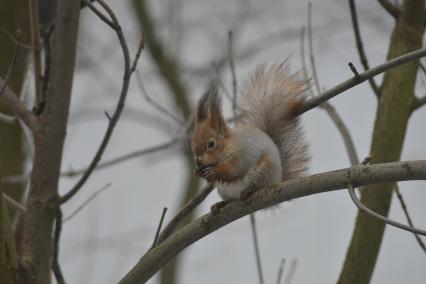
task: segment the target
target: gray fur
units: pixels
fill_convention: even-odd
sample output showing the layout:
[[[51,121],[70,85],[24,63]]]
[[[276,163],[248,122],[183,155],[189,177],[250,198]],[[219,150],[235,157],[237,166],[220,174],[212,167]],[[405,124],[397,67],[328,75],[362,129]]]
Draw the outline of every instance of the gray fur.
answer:
[[[254,73],[246,84],[242,95],[239,99],[244,114],[239,123],[254,125],[269,135],[278,147],[281,159],[282,171],[282,180],[286,180],[303,175],[307,169],[307,163],[309,159],[307,152],[308,147],[298,118],[292,117],[289,109],[295,101],[304,101],[304,92],[307,88],[308,82],[298,73],[290,75],[288,69],[286,62],[277,65],[273,65],[268,68],[264,65],[257,67]]]

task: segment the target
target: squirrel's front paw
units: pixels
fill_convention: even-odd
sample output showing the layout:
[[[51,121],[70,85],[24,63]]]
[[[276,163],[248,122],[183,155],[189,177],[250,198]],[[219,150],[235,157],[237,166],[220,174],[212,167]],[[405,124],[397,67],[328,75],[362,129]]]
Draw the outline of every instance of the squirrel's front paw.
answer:
[[[204,167],[200,168],[196,168],[195,171],[195,175],[205,179],[207,180],[213,175],[213,171],[212,171],[211,167]]]

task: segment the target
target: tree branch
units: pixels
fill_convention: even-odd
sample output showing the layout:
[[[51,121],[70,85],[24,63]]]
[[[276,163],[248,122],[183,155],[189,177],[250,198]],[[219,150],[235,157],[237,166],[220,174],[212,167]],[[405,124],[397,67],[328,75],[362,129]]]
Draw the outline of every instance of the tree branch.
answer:
[[[130,56],[127,43],[117,18],[114,13],[106,3],[101,0],[96,0],[104,9],[107,12],[111,19],[112,24],[110,25],[116,33],[123,53],[124,61],[124,70],[123,81],[120,96],[115,109],[114,113],[109,121],[108,126],[102,141],[98,149],[89,166],[83,175],[71,190],[61,197],[59,201],[61,205],[70,199],[80,190],[92,173],[98,164],[107,146],[117,123],[124,108],[131,76]],[[86,1],[90,8],[94,11],[93,5]],[[143,48],[143,45],[139,46]]]
[[[359,77],[356,78],[354,77],[345,81],[334,87],[324,92],[320,95],[307,100],[303,106],[298,113],[299,115],[304,113],[316,107],[322,103],[347,90],[355,86],[360,84],[368,79],[384,72],[390,69],[397,67],[401,65],[418,59],[422,57],[426,56],[426,47],[403,55],[390,60],[367,71],[359,73]]]
[[[368,62],[367,57],[365,53],[362,40],[361,35],[359,28],[357,13],[356,9],[355,0],[349,0],[350,11],[355,38],[357,48],[360,59],[365,71],[369,70],[370,68]],[[380,90],[373,77],[372,77],[368,79],[369,83],[377,98],[379,98],[380,94]]]
[[[193,243],[210,233],[242,217],[254,212],[286,201],[320,193],[346,188],[349,183],[355,186],[360,186],[373,183],[390,182],[409,180],[426,180],[426,161],[418,161],[398,162],[354,167],[322,173],[290,180],[258,191],[245,202],[235,201],[225,205],[218,215],[213,216],[209,213],[195,220],[181,229],[147,253],[119,283],[128,284],[144,282],[151,278],[168,260]]]
[[[40,130],[40,124],[38,118],[30,111],[27,108],[15,93],[7,86],[5,81],[0,76],[0,85],[2,89],[4,86],[4,90],[0,98],[0,102],[4,103],[14,114],[18,117],[31,129],[34,134]]]

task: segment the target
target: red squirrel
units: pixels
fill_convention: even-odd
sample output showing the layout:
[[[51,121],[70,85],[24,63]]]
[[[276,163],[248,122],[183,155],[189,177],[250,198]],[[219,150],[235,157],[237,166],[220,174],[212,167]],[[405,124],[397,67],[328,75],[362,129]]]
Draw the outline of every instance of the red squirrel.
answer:
[[[197,108],[195,128],[191,140],[191,144],[195,165],[195,174],[203,178],[216,186],[223,201],[212,206],[212,214],[217,214],[222,206],[231,200],[246,200],[250,194],[259,189],[276,184],[282,181],[301,176],[305,172],[308,160],[307,147],[297,114],[305,99],[305,91],[308,85],[307,81],[298,73],[289,75],[287,63],[267,67],[264,65],[257,67],[254,73],[246,83],[241,96],[238,99],[240,112],[235,126],[231,127],[227,125],[223,116],[221,104],[221,97],[217,89],[212,89],[200,98]]]

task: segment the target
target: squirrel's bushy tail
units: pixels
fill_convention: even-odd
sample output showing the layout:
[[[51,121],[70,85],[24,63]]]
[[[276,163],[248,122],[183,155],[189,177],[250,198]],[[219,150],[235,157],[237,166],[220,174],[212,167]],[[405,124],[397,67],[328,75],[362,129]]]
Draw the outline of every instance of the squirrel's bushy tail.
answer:
[[[307,152],[307,147],[301,127],[296,114],[303,103],[305,99],[304,91],[309,87],[308,81],[302,77],[300,72],[290,75],[288,69],[286,62],[268,67],[264,65],[258,66],[255,71],[246,83],[239,101],[243,114],[240,122],[251,124],[262,130],[270,136],[279,149],[281,157],[283,172],[283,180],[294,178],[303,174],[307,168],[307,163],[309,159]]]

